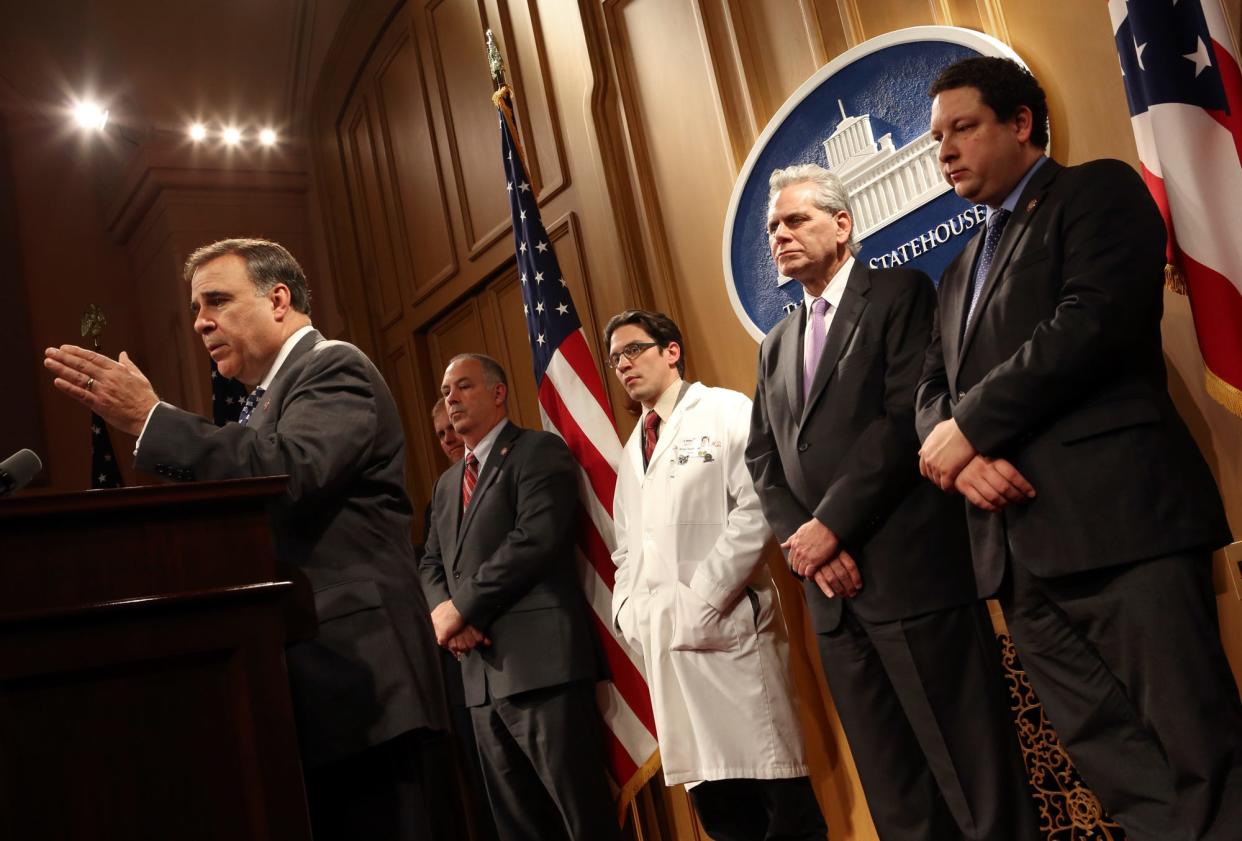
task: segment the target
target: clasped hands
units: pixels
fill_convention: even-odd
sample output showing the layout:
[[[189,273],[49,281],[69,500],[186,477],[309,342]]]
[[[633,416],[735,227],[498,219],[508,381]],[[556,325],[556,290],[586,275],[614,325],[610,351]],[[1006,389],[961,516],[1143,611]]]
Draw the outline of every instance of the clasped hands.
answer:
[[[835,534],[817,519],[811,518],[794,532],[780,547],[787,552],[787,560],[791,569],[803,578],[812,578],[828,598],[834,598],[839,595],[849,598],[855,596],[862,589],[863,583],[861,575],[853,558],[841,545]]]
[[[490,639],[475,627],[466,623],[464,618],[450,600],[444,600],[432,610],[431,617],[438,644],[447,649],[459,659],[479,645],[487,646],[491,644]]]
[[[919,450],[919,465],[921,474],[945,491],[958,491],[977,507],[985,511],[996,512],[1015,502],[1033,499],[1036,495],[1035,489],[1009,461],[999,458],[988,458],[978,453],[958,427],[955,419],[950,418],[936,425]]]

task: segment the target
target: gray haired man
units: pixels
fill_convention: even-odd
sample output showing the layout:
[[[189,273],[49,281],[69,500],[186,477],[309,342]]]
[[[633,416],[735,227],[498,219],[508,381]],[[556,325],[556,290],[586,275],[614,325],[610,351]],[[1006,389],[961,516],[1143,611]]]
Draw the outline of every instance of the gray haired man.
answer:
[[[885,841],[957,839],[1019,841],[1036,838],[1037,826],[1003,689],[997,646],[985,607],[977,600],[960,506],[919,479],[914,399],[935,310],[935,289],[926,274],[908,269],[871,269],[854,258],[853,221],[846,192],[837,177],[813,164],[775,171],[770,180],[768,239],[777,270],[802,284],[804,303],[775,327],[762,342],[747,459],[764,512],[804,590],[821,657],[879,835]]]

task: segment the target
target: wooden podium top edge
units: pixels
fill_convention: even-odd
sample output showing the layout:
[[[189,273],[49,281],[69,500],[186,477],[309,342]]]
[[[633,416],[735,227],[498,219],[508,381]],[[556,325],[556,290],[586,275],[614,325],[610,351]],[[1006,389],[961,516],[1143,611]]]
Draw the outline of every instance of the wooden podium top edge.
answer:
[[[50,514],[103,512],[168,505],[176,506],[197,503],[274,497],[283,493],[288,483],[288,475],[278,476],[133,486],[125,488],[52,493],[19,494],[9,498],[0,498],[0,521]]]

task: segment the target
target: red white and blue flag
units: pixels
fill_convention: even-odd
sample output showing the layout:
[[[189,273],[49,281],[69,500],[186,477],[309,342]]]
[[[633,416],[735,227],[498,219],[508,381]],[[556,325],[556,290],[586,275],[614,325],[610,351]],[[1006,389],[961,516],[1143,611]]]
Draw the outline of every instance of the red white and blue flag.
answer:
[[[638,789],[655,773],[659,763],[652,710],[646,681],[632,654],[611,632],[611,602],[615,570],[611,557],[615,544],[611,504],[623,449],[610,411],[604,386],[592,357],[569,290],[540,217],[536,195],[511,132],[507,96],[498,96],[503,160],[511,209],[516,255],[543,426],[566,441],[579,466],[582,525],[578,542],[583,588],[592,609],[592,622],[606,657],[612,680],[599,686],[597,693],[608,739],[609,771],[618,790],[619,820]]]
[[[1185,280],[1205,368],[1206,391],[1231,411],[1242,416],[1242,238],[1239,234],[1239,219],[1242,215],[1242,83],[1237,50],[1218,0],[1108,0],[1141,167],[1142,174],[1165,219],[1169,232],[1168,263]]]

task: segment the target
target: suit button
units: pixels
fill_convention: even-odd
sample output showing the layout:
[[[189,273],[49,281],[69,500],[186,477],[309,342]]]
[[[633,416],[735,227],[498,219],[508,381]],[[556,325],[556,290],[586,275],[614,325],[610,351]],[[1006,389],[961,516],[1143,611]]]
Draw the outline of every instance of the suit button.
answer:
[[[798,444],[798,452],[804,452],[808,450],[810,445],[806,441]]]
[[[461,576],[460,572],[456,571],[453,573],[453,577],[455,580],[459,580]]]

